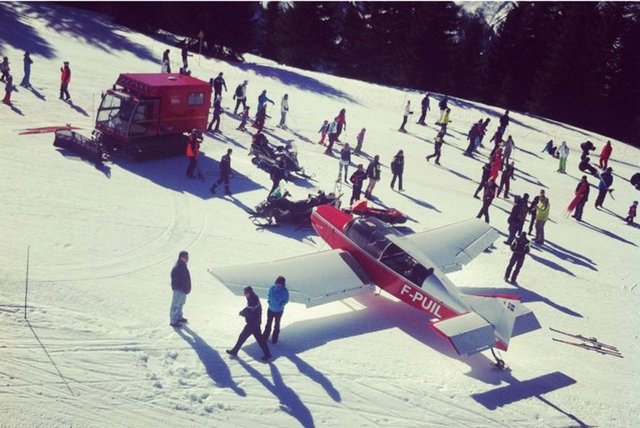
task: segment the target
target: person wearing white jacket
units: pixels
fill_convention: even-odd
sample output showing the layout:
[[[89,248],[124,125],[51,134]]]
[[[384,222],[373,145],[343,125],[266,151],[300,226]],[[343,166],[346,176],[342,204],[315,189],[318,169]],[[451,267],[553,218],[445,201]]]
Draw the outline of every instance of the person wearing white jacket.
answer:
[[[411,108],[410,101],[407,101],[407,103],[404,109],[403,121],[401,126],[398,130],[402,132],[407,132],[405,128],[405,126],[408,120],[408,116],[412,114]]]
[[[287,113],[289,109],[288,98],[288,94],[285,94],[282,99],[281,102],[281,119],[279,125],[281,128],[285,128],[287,126],[285,125],[286,117]]]
[[[559,167],[557,171],[558,172],[567,174],[566,173],[566,163],[570,150],[566,142],[567,141],[563,141],[561,145],[558,149],[557,151],[559,156]]]

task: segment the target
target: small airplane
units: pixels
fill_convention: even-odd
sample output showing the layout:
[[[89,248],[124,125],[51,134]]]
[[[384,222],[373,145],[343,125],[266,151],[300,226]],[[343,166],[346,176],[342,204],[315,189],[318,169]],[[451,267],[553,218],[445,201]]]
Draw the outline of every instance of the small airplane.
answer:
[[[468,295],[458,290],[445,274],[459,270],[491,245],[499,235],[495,229],[477,218],[418,233],[404,235],[390,225],[371,217],[355,217],[329,205],[322,205],[314,208],[311,215],[311,222],[318,235],[333,249],[312,254],[271,262],[211,269],[208,271],[235,294],[242,295],[242,288],[249,284],[260,297],[265,298],[274,278],[280,275],[286,276],[291,301],[304,304],[310,307],[375,291],[375,285],[411,306],[427,314],[435,331],[450,341],[459,355],[469,355],[490,349],[499,367],[505,363],[495,355],[494,348],[506,350],[512,337],[540,328],[540,324],[531,310],[521,304],[517,295]]]

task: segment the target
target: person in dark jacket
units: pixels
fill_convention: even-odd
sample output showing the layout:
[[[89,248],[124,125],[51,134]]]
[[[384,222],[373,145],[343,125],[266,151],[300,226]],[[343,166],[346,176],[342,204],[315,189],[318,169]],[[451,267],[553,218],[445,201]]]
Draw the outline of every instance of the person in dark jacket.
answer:
[[[608,191],[610,191],[613,181],[612,169],[613,168],[609,167],[600,174],[600,181],[598,187],[598,195],[595,202],[595,207],[598,209],[602,207]]]
[[[231,155],[233,151],[230,147],[226,154],[222,156],[220,163],[220,177],[214,184],[210,189],[211,193],[215,194],[217,188],[220,184],[224,184],[225,188],[225,195],[231,196],[232,195],[229,184],[230,184],[231,168]]]
[[[514,174],[515,172],[515,164],[516,163],[512,162],[506,165],[504,170],[502,171],[500,179],[500,184],[498,188],[497,195],[499,197],[504,187],[504,199],[509,199],[510,180],[515,180]]]
[[[1,74],[0,77],[0,81],[5,82],[6,82],[6,80],[10,74],[10,63],[8,57],[4,56],[3,59],[2,63],[0,63],[0,70]]]
[[[183,40],[183,45],[181,50],[181,54],[183,65],[183,69],[186,71],[188,68],[188,57],[193,55],[189,54],[187,40],[185,40],[184,42]]]
[[[237,341],[233,348],[225,351],[232,356],[236,356],[242,346],[249,336],[253,335],[264,353],[262,360],[267,361],[272,357],[267,343],[261,331],[261,322],[262,310],[259,298],[254,292],[251,286],[243,289],[247,302],[247,306],[238,315],[245,317],[245,325],[239,336]]]
[[[500,123],[499,129],[501,130],[501,134],[505,134],[504,133],[510,121],[509,112],[507,109],[504,114],[500,117],[499,121]]]
[[[11,95],[13,91],[13,78],[10,74],[6,77],[5,88],[5,96],[2,101],[5,104],[10,105],[12,104],[11,99]]]
[[[530,250],[530,242],[526,236],[526,232],[521,231],[518,237],[511,245],[512,255],[505,273],[504,280],[513,284],[517,284],[517,277],[522,267],[526,255]],[[513,274],[511,273],[514,267]]]
[[[236,105],[234,109],[234,115],[237,114],[238,108],[242,105],[244,110],[246,107],[246,92],[248,81],[244,79],[243,83],[239,84],[236,89],[233,97],[236,101]]]
[[[214,79],[211,79],[210,82],[212,84],[214,91],[214,99],[220,97],[221,99],[222,95],[222,88],[224,87],[225,93],[227,90],[226,83],[223,77],[223,73],[221,71],[218,76]]]
[[[350,180],[353,186],[352,193],[350,201],[350,205],[359,200],[360,200],[362,188],[364,181],[367,177],[363,164],[359,164],[356,171],[351,175]]]
[[[485,186],[489,177],[491,169],[491,163],[486,163],[482,168],[482,172],[481,179],[477,188],[475,192],[474,193],[474,198],[479,199],[478,194]]]
[[[171,73],[170,60],[169,55],[171,50],[167,49],[163,52],[162,63],[162,72]]]
[[[278,276],[275,281],[275,284],[270,287],[268,294],[268,304],[267,319],[263,335],[264,340],[268,341],[271,331],[272,323],[274,324],[273,328],[272,343],[276,344],[278,341],[280,330],[280,323],[285,307],[289,300],[289,293],[286,287],[286,279],[282,276]]]
[[[427,92],[421,102],[421,114],[417,122],[416,121],[417,124],[426,125],[425,121],[427,112],[430,110],[430,105],[429,107],[430,102],[429,97],[430,94]]]
[[[586,141],[580,145],[580,147],[582,151],[581,160],[589,156],[591,150],[592,151],[596,150],[596,149],[595,145],[590,141],[588,140]]]
[[[31,65],[33,61],[30,56],[30,52],[25,52],[24,55],[24,76],[20,84],[20,86],[24,87],[29,88],[31,87],[30,80]]]
[[[576,200],[575,209],[574,213],[572,217],[579,221],[582,221],[583,211],[589,196],[590,189],[590,185],[587,180],[587,176],[582,176],[581,180],[576,187],[574,200]]]
[[[177,260],[171,272],[171,287],[173,291],[173,296],[170,311],[170,326],[175,327],[180,327],[182,324],[187,322],[187,319],[183,315],[183,307],[186,300],[186,296],[191,292],[191,283],[190,274],[187,265],[189,259],[189,255],[187,251],[181,251]]]
[[[64,61],[63,65],[60,69],[61,73],[61,79],[60,94],[59,99],[67,101],[71,99],[70,95],[68,91],[68,87],[71,79],[71,72],[68,61]]]
[[[209,131],[216,132],[220,132],[219,128],[221,120],[221,115],[223,110],[221,106],[221,98],[216,96],[213,106],[213,114],[211,122],[208,124],[207,129]],[[212,129],[214,122],[216,127]]]
[[[508,228],[509,234],[507,240],[503,242],[508,245],[511,245],[516,236],[522,229],[526,220],[529,209],[529,197],[528,193],[525,193],[522,198],[517,198],[508,218]]]
[[[479,139],[482,131],[482,118],[478,122],[473,124],[468,132],[467,138],[469,141],[468,145],[464,153],[464,155],[468,156],[472,156],[475,149],[477,140]]]
[[[404,167],[404,159],[403,150],[399,150],[391,163],[392,178],[390,186],[393,189],[397,178],[398,180],[399,186],[398,188],[401,193],[403,191],[402,180],[403,173]]]
[[[282,179],[288,182],[286,176],[286,172],[284,164],[282,161],[277,161],[272,167],[270,173],[270,178],[273,184],[271,189],[267,197],[268,198],[274,193],[279,186]]]
[[[336,182],[341,181],[342,171],[344,168],[344,183],[348,183],[347,176],[348,178],[348,169],[351,162],[351,149],[348,143],[345,143],[340,153],[339,168],[339,173]]]
[[[495,196],[497,186],[495,182],[492,178],[489,178],[486,183],[484,187],[483,200],[483,204],[479,212],[475,218],[479,218],[484,215],[485,221],[487,223],[489,223],[489,209]]]
[[[591,174],[592,175],[597,176],[597,172],[596,168],[591,165],[590,162],[590,157],[588,156],[583,156],[579,164],[579,170],[583,172],[587,172]]]
[[[379,155],[375,155],[373,159],[369,164],[366,171],[367,177],[369,179],[369,183],[367,188],[365,192],[365,197],[369,199],[373,198],[372,192],[381,177],[381,167],[379,161]]]
[[[444,138],[445,132],[443,131],[439,131],[434,141],[434,153],[430,155],[425,157],[425,159],[429,162],[432,157],[435,157],[435,164],[440,165],[440,162],[439,162],[441,154],[441,149],[444,142]]]
[[[541,196],[545,196],[545,190],[541,188],[540,194],[535,196],[531,202],[529,206],[528,211],[531,216],[529,225],[528,230],[528,235],[532,235],[534,224],[535,226],[537,215],[537,205],[541,198]]]

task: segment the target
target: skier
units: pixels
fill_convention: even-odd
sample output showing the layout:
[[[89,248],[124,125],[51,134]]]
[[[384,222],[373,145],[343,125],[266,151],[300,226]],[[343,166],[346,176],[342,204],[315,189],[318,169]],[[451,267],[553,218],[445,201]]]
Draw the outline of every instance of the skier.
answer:
[[[587,175],[583,175],[580,181],[576,187],[575,193],[574,197],[568,206],[567,209],[568,212],[575,211],[572,217],[579,221],[582,221],[583,210],[585,205],[588,200],[589,193],[590,189],[590,185],[587,179]]]
[[[171,287],[173,291],[173,295],[170,310],[170,326],[176,328],[187,322],[187,320],[183,315],[183,308],[187,296],[191,290],[191,283],[190,274],[187,265],[189,259],[189,255],[187,251],[180,251],[179,256],[171,272]]]
[[[13,79],[11,75],[6,76],[5,89],[5,95],[2,101],[3,103],[8,105],[12,105],[11,98],[11,94],[13,91]]]
[[[332,149],[334,144],[337,139],[339,123],[339,117],[336,117],[329,126],[328,133],[329,135],[328,140],[329,142],[326,149],[324,153],[330,156],[333,156],[333,151]]]
[[[225,188],[225,195],[230,196],[232,195],[230,188],[231,164],[231,155],[233,150],[229,147],[226,154],[222,156],[219,169],[220,177],[213,185],[210,189],[211,193],[215,195],[217,187],[221,184],[224,184]]]
[[[214,99],[220,97],[221,99],[222,95],[222,88],[224,87],[225,93],[227,90],[226,83],[224,78],[223,77],[223,72],[220,72],[216,78],[214,79],[210,79],[210,83],[213,87],[214,91]]]
[[[345,110],[344,108],[340,110],[339,114],[336,118],[337,122],[337,127],[336,131],[335,140],[336,141],[340,142],[339,138],[343,130],[346,131],[346,108]]]
[[[421,113],[420,117],[416,123],[422,125],[426,125],[425,121],[427,112],[430,110],[429,103],[430,103],[429,96],[430,94],[427,92],[421,102]]]
[[[246,105],[246,92],[248,81],[244,79],[243,83],[239,84],[236,89],[233,97],[236,101],[236,105],[234,109],[234,115],[236,115],[239,107],[241,104],[245,109]]]
[[[504,199],[509,199],[510,180],[515,180],[514,174],[515,172],[515,163],[511,162],[510,164],[507,164],[501,174],[499,187],[498,188],[497,195],[499,198],[503,188],[504,186]]]
[[[377,184],[381,177],[381,167],[379,161],[379,155],[375,155],[373,159],[369,164],[366,171],[367,177],[369,179],[369,183],[365,192],[365,197],[368,199],[373,199],[372,192]]]
[[[557,171],[558,172],[567,174],[566,173],[566,163],[570,150],[566,142],[567,141],[563,141],[557,151],[559,159],[559,167]]]
[[[362,188],[364,181],[367,177],[367,175],[362,164],[359,164],[356,171],[351,175],[350,180],[353,186],[352,193],[350,201],[350,205],[359,200],[360,200]]]
[[[33,61],[30,56],[30,52],[25,52],[23,61],[24,65],[24,76],[21,83],[20,82],[20,86],[27,88],[31,88],[30,79],[31,65]]]
[[[356,137],[356,145],[354,153],[356,155],[360,155],[366,131],[366,128],[362,128],[361,130]]]
[[[481,179],[477,188],[475,192],[474,193],[474,198],[479,199],[478,194],[485,186],[489,178],[490,173],[491,169],[491,163],[486,163],[482,168],[482,172]]]
[[[491,164],[491,168],[490,177],[495,181],[497,178],[498,174],[502,167],[502,150],[503,149],[499,148],[492,159]]]
[[[539,194],[539,199],[536,206],[535,235],[534,242],[539,245],[543,245],[545,236],[544,235],[544,227],[549,217],[550,209],[550,204],[549,200],[544,193]]]
[[[516,147],[515,143],[513,140],[511,134],[503,144],[504,148],[503,153],[503,165],[507,165],[509,162],[512,152]]]
[[[517,284],[517,277],[522,267],[526,255],[530,250],[530,243],[526,236],[526,232],[521,231],[518,237],[511,245],[512,255],[506,270],[504,278],[505,281],[513,284]],[[514,267],[513,274],[510,273]]]
[[[582,151],[581,159],[588,157],[590,151],[592,151],[596,149],[596,148],[591,141],[588,140],[586,141],[580,145],[580,147]]]
[[[241,115],[241,122],[237,129],[237,130],[246,131],[246,124],[248,120],[249,114],[249,106],[244,105],[244,108]]]
[[[319,133],[321,134],[321,138],[318,144],[324,145],[324,141],[327,134],[329,130],[329,124],[328,120],[324,120],[322,125],[318,132]]]
[[[610,191],[613,181],[612,168],[608,167],[599,175],[600,181],[598,187],[598,195],[596,199],[595,204],[596,209],[602,208],[605,199],[608,191]]]
[[[430,155],[425,157],[425,159],[429,162],[432,157],[435,157],[435,164],[440,165],[440,161],[439,163],[441,152],[441,148],[444,142],[444,135],[445,135],[443,131],[439,131],[436,136],[434,142],[434,153]]]
[[[637,211],[638,201],[634,201],[632,205],[629,208],[628,214],[625,220],[628,225],[634,225],[634,219],[637,215]]]
[[[221,115],[223,110],[221,106],[221,99],[218,95],[215,99],[213,106],[213,114],[211,122],[208,125],[206,130],[214,132],[220,132],[219,128],[221,120]],[[215,128],[212,130],[213,125],[215,122]]]
[[[272,187],[267,197],[267,200],[278,188],[282,179],[288,182],[286,176],[286,172],[283,160],[278,160],[272,167],[270,173],[270,178],[272,181]]]
[[[289,109],[288,98],[288,94],[286,94],[282,97],[280,108],[281,106],[281,119],[279,125],[279,127],[284,128],[286,127],[285,123],[286,119],[286,116]]]
[[[489,223],[489,209],[495,196],[495,194],[497,187],[493,178],[489,178],[486,183],[484,187],[483,198],[483,204],[479,212],[475,218],[479,218],[484,215],[485,221],[487,223]]]
[[[170,51],[171,50],[167,49],[163,52],[161,73],[171,73],[170,61],[169,56]]]
[[[579,164],[579,170],[582,172],[587,172],[591,174],[592,175],[597,176],[597,172],[596,168],[591,165],[589,156],[583,156]]]
[[[610,141],[607,141],[607,142],[603,147],[601,151],[599,162],[599,165],[601,169],[606,169],[608,165],[608,160],[612,153],[612,146]]]
[[[512,243],[518,232],[521,232],[528,213],[529,201],[529,195],[526,192],[521,198],[517,198],[508,218],[508,230],[509,232],[507,240],[503,242],[508,245]]]
[[[401,126],[399,129],[400,132],[407,132],[405,128],[409,115],[413,114],[412,110],[411,112],[410,100],[408,100],[406,105],[405,106],[404,110],[403,119]]]
[[[440,114],[439,120],[435,123],[440,126],[443,121],[444,115],[448,107],[448,96],[446,95],[440,100],[439,104]]]
[[[71,99],[70,95],[68,91],[68,87],[71,79],[71,72],[68,61],[64,61],[63,65],[60,69],[61,73],[61,79],[60,94],[59,99],[66,101],[70,101]]]
[[[342,170],[344,169],[344,179],[345,183],[348,183],[347,177],[348,175],[348,168],[350,164],[351,160],[351,150],[348,143],[345,144],[340,153],[339,168],[339,173],[336,182],[340,182],[342,174]]]
[[[504,114],[501,116],[499,120],[500,124],[499,128],[500,132],[500,134],[504,134],[505,131],[510,121],[509,112],[509,110],[506,110]]]
[[[200,148],[200,144],[202,141],[202,134],[200,130],[194,128],[188,135],[187,140],[186,155],[189,160],[189,164],[185,175],[189,178],[195,178],[193,173],[197,165],[197,159],[199,155]]]
[[[267,361],[272,357],[267,343],[260,329],[261,322],[262,310],[259,298],[254,292],[252,287],[244,287],[243,291],[248,305],[238,315],[245,317],[245,325],[239,336],[237,341],[233,348],[225,351],[232,356],[236,356],[242,346],[249,336],[253,335],[263,352],[262,361]]]
[[[278,276],[275,281],[274,285],[271,286],[268,292],[268,302],[267,319],[263,335],[263,340],[266,342],[271,334],[271,329],[272,323],[274,324],[273,335],[271,336],[273,345],[278,342],[280,330],[280,322],[286,305],[289,299],[289,293],[286,287],[286,279],[282,276]]]
[[[5,82],[6,82],[6,80],[10,74],[10,69],[8,57],[4,56],[3,59],[2,63],[0,63],[0,70],[1,74],[0,77],[0,81]]]
[[[404,157],[403,150],[399,150],[391,163],[391,170],[393,175],[390,186],[393,190],[397,177],[399,185],[398,189],[401,193],[403,191],[402,180],[403,173],[404,167]]]

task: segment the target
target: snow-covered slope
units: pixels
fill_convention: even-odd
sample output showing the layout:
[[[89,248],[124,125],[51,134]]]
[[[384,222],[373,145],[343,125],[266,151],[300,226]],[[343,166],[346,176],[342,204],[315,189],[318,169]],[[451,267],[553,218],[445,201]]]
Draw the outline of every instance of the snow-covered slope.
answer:
[[[593,209],[594,188],[581,225],[564,214],[577,182],[578,145],[589,138],[600,148],[608,138],[551,121],[515,113],[508,131],[519,145],[514,155],[518,170],[512,191],[536,194],[543,187],[552,202],[547,245],[533,249],[514,288],[501,280],[510,252],[501,242],[450,278],[465,291],[477,288],[519,294],[543,324],[543,329],[514,339],[505,357],[511,371],[494,370],[488,353],[462,359],[428,327],[425,317],[383,293],[309,309],[290,303],[285,311],[280,342],[272,348],[274,361],[262,364],[259,347],[250,339],[235,361],[223,352],[233,345],[244,321],[237,315],[244,303],[206,273],[211,266],[265,261],[319,251],[328,248],[311,230],[288,228],[257,231],[244,210],[262,201],[271,185],[267,174],[252,165],[247,155],[251,137],[235,130],[238,121],[230,115],[223,116],[221,137],[205,137],[200,165],[208,182],[185,180],[186,158],[175,158],[141,163],[120,159],[100,170],[52,146],[52,134],[18,136],[24,128],[71,123],[90,132],[101,90],[110,87],[120,72],[156,72],[164,46],[145,36],[112,26],[105,18],[72,9],[40,3],[0,5],[0,51],[10,57],[17,82],[22,78],[22,50],[33,52],[32,92],[17,88],[14,110],[0,104],[0,225],[0,426],[20,427],[43,426],[375,426],[560,427],[584,425],[639,427],[637,399],[640,371],[638,360],[640,233],[620,220],[638,193],[627,181],[640,163],[640,151],[613,141],[614,195],[600,212]],[[272,130],[270,139],[296,142],[302,164],[318,180],[289,183],[286,188],[298,198],[318,189],[332,190],[339,163],[316,144],[320,123],[347,108],[347,130],[342,140],[354,143],[357,132],[366,126],[365,152],[380,155],[385,166],[376,193],[383,203],[411,215],[410,229],[420,231],[475,216],[481,203],[472,197],[483,162],[462,156],[468,127],[480,118],[492,117],[491,135],[502,109],[461,100],[452,100],[452,121],[439,168],[423,160],[432,151],[437,107],[434,99],[426,128],[410,123],[406,134],[397,133],[406,99],[418,106],[422,94],[284,67],[256,57],[241,65],[192,57],[194,74],[205,80],[223,71],[229,88],[223,106],[232,109],[232,88],[247,78],[252,110],[262,89],[278,102],[285,92],[290,98],[289,131]],[[190,326],[178,332],[168,326],[169,272],[181,249],[189,250],[193,289],[184,308]],[[591,335],[619,347],[624,360],[552,341],[550,327]],[[217,176],[218,161],[228,148],[233,148],[234,200],[211,196],[207,189]],[[540,151],[548,139],[568,141],[571,151],[567,175],[556,174],[556,161]],[[389,163],[399,149],[405,150],[405,194],[391,191]],[[58,100],[59,68],[68,59],[74,74],[70,89],[76,108]],[[491,224],[504,233],[511,201],[498,198],[491,210]],[[22,311],[29,246],[29,316],[26,322]],[[174,68],[178,67],[179,51],[171,47]],[[271,108],[270,128],[278,118],[277,108]]]

